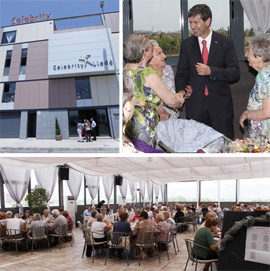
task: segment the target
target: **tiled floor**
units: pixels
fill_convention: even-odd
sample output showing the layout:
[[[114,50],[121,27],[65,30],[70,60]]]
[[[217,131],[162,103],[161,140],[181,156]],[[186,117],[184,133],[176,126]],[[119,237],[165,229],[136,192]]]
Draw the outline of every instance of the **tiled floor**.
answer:
[[[92,269],[97,270],[122,271],[123,270],[153,270],[157,271],[161,270],[172,271],[178,270],[179,271],[184,270],[187,257],[187,253],[184,241],[185,238],[193,239],[194,233],[188,231],[184,233],[178,234],[178,241],[180,252],[176,256],[172,245],[170,248],[169,252],[170,258],[168,262],[166,252],[161,252],[161,263],[159,263],[157,257],[147,258],[141,262],[141,266],[138,265],[138,259],[130,260],[130,264],[128,268],[125,259],[120,260],[115,256],[107,261],[107,265],[104,265],[105,259],[105,255],[96,256],[93,264],[91,258],[86,257],[82,258],[82,253],[84,242],[81,230],[78,228],[74,230],[75,242],[73,247],[67,242],[62,245],[62,250],[60,251],[58,247],[53,247],[52,252],[47,249],[41,249],[35,250],[32,256],[30,252],[19,251],[19,257],[17,257],[15,251],[0,251],[0,271],[29,271],[34,270],[38,271],[59,270],[59,271],[66,270],[79,271]],[[187,271],[195,270],[195,266],[189,263]],[[203,269],[203,265],[199,265],[197,270],[200,271]]]

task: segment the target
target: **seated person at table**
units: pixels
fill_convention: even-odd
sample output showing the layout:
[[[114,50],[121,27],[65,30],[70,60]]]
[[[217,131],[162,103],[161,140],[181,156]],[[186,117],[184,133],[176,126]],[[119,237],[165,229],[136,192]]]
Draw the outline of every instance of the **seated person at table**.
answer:
[[[21,218],[24,220],[28,223],[29,223],[33,220],[32,219],[30,215],[30,211],[28,210],[26,210],[23,217]]]
[[[49,226],[51,230],[52,231],[57,234],[59,234],[59,232],[58,228],[63,225],[67,224],[66,218],[62,215],[60,214],[59,210],[55,209],[53,210],[52,211],[52,215],[55,220],[54,220],[53,224],[52,224]],[[45,223],[48,224],[48,223],[49,222]]]
[[[91,216],[91,206],[88,206],[86,210],[85,209],[82,215],[83,217],[87,216]]]
[[[62,214],[65,218],[67,222],[68,226],[68,231],[71,231],[73,228],[73,223],[72,219],[69,215],[69,212],[66,210],[64,210]]]
[[[107,209],[104,207],[103,206],[100,210],[100,213],[103,214],[104,218],[103,220],[107,225],[110,221],[109,216],[105,213],[107,213]]]
[[[42,219],[42,221],[47,222],[48,222],[53,218],[51,214],[50,215],[49,210],[45,209],[43,212]]]
[[[91,228],[93,223],[97,221],[96,217],[97,217],[98,212],[95,210],[91,212],[91,216],[88,220],[87,224],[87,228]]]
[[[139,221],[139,217],[141,212],[140,209],[136,209],[135,211],[135,215],[134,216],[131,220],[133,222],[138,222]]]
[[[18,238],[22,237],[21,231],[25,232],[26,230],[26,222],[22,219],[20,218],[20,214],[18,213],[17,212],[14,216],[14,218],[7,219],[6,222],[7,229],[15,230],[15,234]]]
[[[136,243],[144,242],[145,238],[145,234],[146,232],[150,232],[155,230],[155,226],[153,222],[153,221],[148,219],[148,214],[146,211],[142,211],[139,217],[139,221],[136,225],[132,233],[132,235],[137,236],[135,242]],[[139,247],[135,246],[137,256],[140,254]],[[146,251],[142,250],[142,259],[145,259],[145,252]]]
[[[29,230],[34,231],[32,230],[38,227],[47,227],[47,226],[44,221],[41,221],[41,215],[39,213],[35,213],[33,216],[33,219],[31,223],[28,228]]]
[[[152,220],[153,216],[153,211],[152,213],[151,208],[148,204],[148,206],[146,206],[145,211],[146,211],[148,215],[148,219],[151,220]]]
[[[130,234],[132,230],[131,229],[130,224],[127,220],[129,216],[127,212],[121,212],[120,215],[120,221],[119,221],[115,223],[114,222],[113,228],[113,232],[118,232]]]
[[[7,217],[7,219],[12,218],[13,214],[11,211],[7,211],[6,213]]]
[[[199,229],[195,235],[194,239],[194,243],[199,245],[205,247],[206,249],[199,247],[193,247],[193,254],[199,259],[217,259],[218,257],[217,251],[219,242],[220,241],[216,242],[214,238],[213,233],[216,229],[218,223],[216,219],[214,218],[210,218],[206,220],[204,228]],[[205,263],[204,271],[208,271],[210,264],[211,263],[207,263],[206,265]]]
[[[164,218],[166,222],[167,223],[171,225],[172,226],[176,225],[175,224],[175,220],[171,217],[169,212],[165,211],[163,213]]]
[[[0,212],[0,233],[0,237],[4,237],[5,235],[5,231],[4,231],[6,228],[6,219],[7,217],[5,212]],[[1,229],[2,229],[4,230],[1,231]],[[1,222],[2,219],[2,224]]]
[[[175,222],[177,223],[182,222],[181,220],[183,216],[184,218],[184,213],[183,213],[180,205],[177,205],[176,210],[177,211],[174,217]]]
[[[157,241],[166,241],[167,237],[167,232],[171,227],[171,225],[167,223],[166,222],[162,214],[157,214],[155,220],[156,225],[155,230],[156,232],[160,232],[159,233],[157,236]]]

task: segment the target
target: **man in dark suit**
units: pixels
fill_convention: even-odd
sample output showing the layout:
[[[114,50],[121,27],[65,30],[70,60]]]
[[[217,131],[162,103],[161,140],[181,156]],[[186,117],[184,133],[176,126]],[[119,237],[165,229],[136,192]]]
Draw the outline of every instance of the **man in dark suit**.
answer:
[[[210,27],[212,19],[212,13],[209,7],[205,4],[196,5],[190,9],[188,15],[190,27],[194,35],[188,38],[182,42],[175,80],[176,84],[176,91],[185,91],[186,85],[191,85],[193,92],[190,98],[186,100],[186,117],[200,122],[212,127],[223,134],[232,139],[234,135],[233,126],[233,106],[229,82],[237,80],[240,76],[240,72],[238,64],[237,57],[234,45],[231,39],[225,36],[212,31]]]

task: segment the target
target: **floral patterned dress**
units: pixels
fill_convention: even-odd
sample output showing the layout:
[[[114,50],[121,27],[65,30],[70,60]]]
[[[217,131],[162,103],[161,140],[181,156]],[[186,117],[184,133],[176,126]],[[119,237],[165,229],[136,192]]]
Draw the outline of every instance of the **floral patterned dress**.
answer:
[[[262,103],[263,99],[269,99],[270,97],[270,66],[268,65],[260,71],[257,75],[255,80],[255,84],[250,94],[247,109],[250,110],[258,110],[262,109]],[[259,132],[266,135],[270,132],[270,119],[260,121],[254,120],[250,120],[249,123],[249,131],[252,132]]]
[[[131,139],[137,139],[143,141],[155,149],[157,146],[157,132],[156,128],[159,121],[158,110],[158,106],[161,102],[160,97],[150,88],[145,86],[146,80],[145,78],[151,74],[155,73],[159,75],[159,73],[155,69],[148,67],[144,67],[140,66],[134,69],[127,69],[128,74],[133,78],[135,87],[133,92],[134,98],[135,111],[133,116],[131,120],[127,123],[126,130],[126,135]]]

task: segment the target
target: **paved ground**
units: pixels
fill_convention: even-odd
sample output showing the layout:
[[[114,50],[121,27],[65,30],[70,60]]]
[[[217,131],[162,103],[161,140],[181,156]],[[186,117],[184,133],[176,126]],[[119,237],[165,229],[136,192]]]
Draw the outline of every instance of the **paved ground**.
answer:
[[[119,140],[116,140],[110,137],[97,137],[97,141],[89,142],[77,142],[77,138],[71,138],[68,140],[57,141],[55,140],[37,140],[33,138],[29,138],[25,140],[17,139],[0,139],[0,153],[119,153]]]

